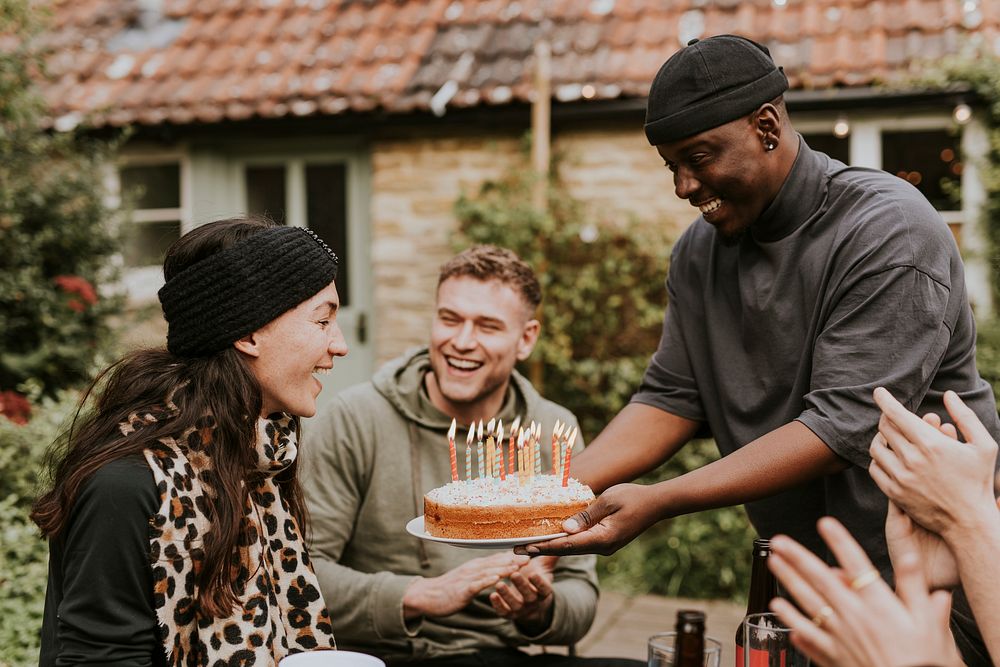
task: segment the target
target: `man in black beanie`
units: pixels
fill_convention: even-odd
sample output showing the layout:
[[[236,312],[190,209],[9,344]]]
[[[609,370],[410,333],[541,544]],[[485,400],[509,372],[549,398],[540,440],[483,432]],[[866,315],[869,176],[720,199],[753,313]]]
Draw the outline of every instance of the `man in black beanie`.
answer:
[[[850,167],[808,147],[791,125],[782,97],[789,83],[764,46],[738,36],[724,35],[690,42],[662,65],[649,92],[645,132],[673,177],[676,195],[699,209],[700,215],[675,244],[667,281],[669,300],[661,342],[633,399],[574,463],[574,475],[603,494],[589,509],[565,522],[569,537],[521,549],[527,553],[613,553],[660,519],[742,502],[762,538],[784,532],[829,559],[815,526],[820,516],[833,515],[852,531],[884,578],[892,578],[884,529],[887,501],[868,475],[869,449],[881,414],[871,397],[875,387],[886,386],[912,411],[945,415],[943,392],[954,389],[997,439],[1000,429],[992,388],[978,374],[974,360],[975,330],[960,255],[947,227],[928,201],[907,182],[881,171]],[[714,436],[723,458],[688,474],[650,486],[624,484],[663,463],[692,438]],[[990,664],[967,641],[968,622],[954,629],[968,664]]]

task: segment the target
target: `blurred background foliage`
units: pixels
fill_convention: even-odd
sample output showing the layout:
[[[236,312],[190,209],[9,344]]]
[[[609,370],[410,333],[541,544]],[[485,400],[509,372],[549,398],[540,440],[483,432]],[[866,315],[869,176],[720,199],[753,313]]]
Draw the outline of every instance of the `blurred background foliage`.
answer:
[[[532,206],[532,192],[537,183],[527,164],[510,170],[503,178],[483,184],[477,193],[461,197],[455,206],[461,232],[455,250],[476,243],[491,243],[513,249],[536,269],[544,292],[540,312],[543,334],[524,371],[546,397],[567,407],[577,415],[587,441],[591,440],[629,400],[639,384],[648,361],[659,341],[666,300],[665,282],[671,245],[660,230],[631,221],[598,221],[586,206],[568,195],[553,172],[546,185],[547,211]],[[741,506],[685,516],[659,524],[612,557],[598,559],[602,584],[629,592],[666,594],[695,598],[742,599],[749,585],[750,549],[754,533]],[[698,441],[689,444],[669,462],[642,478],[642,483],[654,483],[705,465],[719,456],[713,441]]]
[[[35,50],[32,39],[41,25],[37,6],[16,0],[0,0],[0,36],[12,37],[0,51],[0,249],[0,376],[0,391],[4,392],[3,404],[21,404],[14,393],[54,396],[60,387],[84,382],[111,339],[108,317],[121,311],[122,300],[109,289],[116,279],[112,261],[119,248],[101,177],[112,153],[109,144],[67,133],[52,132],[40,124],[45,117],[43,104],[31,81],[42,70],[41,55]]]
[[[65,424],[78,396],[72,389],[86,382],[109,351],[113,340],[111,317],[119,313],[124,301],[114,293],[115,275],[112,258],[120,251],[101,177],[113,154],[113,146],[69,133],[56,133],[42,125],[44,107],[31,82],[43,72],[42,59],[33,42],[42,24],[40,4],[19,0],[0,0],[0,193],[0,454],[0,666],[37,664],[47,565],[47,547],[27,514],[38,489],[43,453]]]
[[[76,391],[59,391],[54,398],[40,398],[36,404],[31,420],[23,426],[0,416],[0,666],[37,664],[47,570],[47,545],[28,516],[31,502],[39,490],[39,478],[45,451],[71,419],[79,396]]]

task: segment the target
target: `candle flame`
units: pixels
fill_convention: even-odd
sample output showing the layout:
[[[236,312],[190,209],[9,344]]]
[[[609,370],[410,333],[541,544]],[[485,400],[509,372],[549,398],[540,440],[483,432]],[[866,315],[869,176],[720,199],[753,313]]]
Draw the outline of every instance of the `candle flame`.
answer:
[[[475,424],[471,424],[469,430],[467,440],[467,445],[471,445],[474,439],[475,433]]]
[[[482,440],[484,431],[483,426],[483,422],[484,421],[480,420],[478,426],[478,430],[477,437],[478,435],[478,440]]]
[[[453,441],[455,437],[457,427],[457,423],[456,419],[453,419],[450,428],[448,432],[448,437],[450,441]]]
[[[516,415],[515,419],[511,428],[511,433],[512,435],[518,431],[520,425],[521,419],[520,415]]]

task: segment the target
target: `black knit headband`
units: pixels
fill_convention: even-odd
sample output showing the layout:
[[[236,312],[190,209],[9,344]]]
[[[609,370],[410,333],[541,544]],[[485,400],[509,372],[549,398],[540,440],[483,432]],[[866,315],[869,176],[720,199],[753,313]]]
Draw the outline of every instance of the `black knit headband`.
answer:
[[[316,294],[335,279],[338,267],[337,255],[311,230],[294,227],[275,227],[266,229],[196,263],[174,276],[157,292],[168,324],[167,347],[172,354],[187,357],[204,356],[218,352]]]

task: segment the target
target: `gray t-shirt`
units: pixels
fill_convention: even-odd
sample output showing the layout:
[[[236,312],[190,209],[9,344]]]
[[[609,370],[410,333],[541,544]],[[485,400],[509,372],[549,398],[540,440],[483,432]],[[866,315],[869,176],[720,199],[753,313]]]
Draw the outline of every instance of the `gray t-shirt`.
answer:
[[[818,554],[827,555],[814,527],[819,517],[831,514],[844,523],[884,574],[890,571],[884,535],[886,500],[867,474],[869,448],[880,414],[871,396],[875,387],[885,386],[911,410],[937,413],[949,421],[941,399],[948,388],[957,392],[997,438],[1000,432],[992,388],[978,376],[975,364],[975,326],[966,293],[962,261],[946,224],[919,192],[903,180],[880,171],[847,166],[811,149],[801,140],[798,157],[778,196],[738,245],[727,247],[716,243],[714,228],[700,217],[685,231],[673,250],[667,285],[669,297],[662,338],[634,400],[707,425],[723,456],[785,424],[798,420],[853,466],[844,471],[746,506],[752,523],[763,538],[781,532],[796,538]]]

